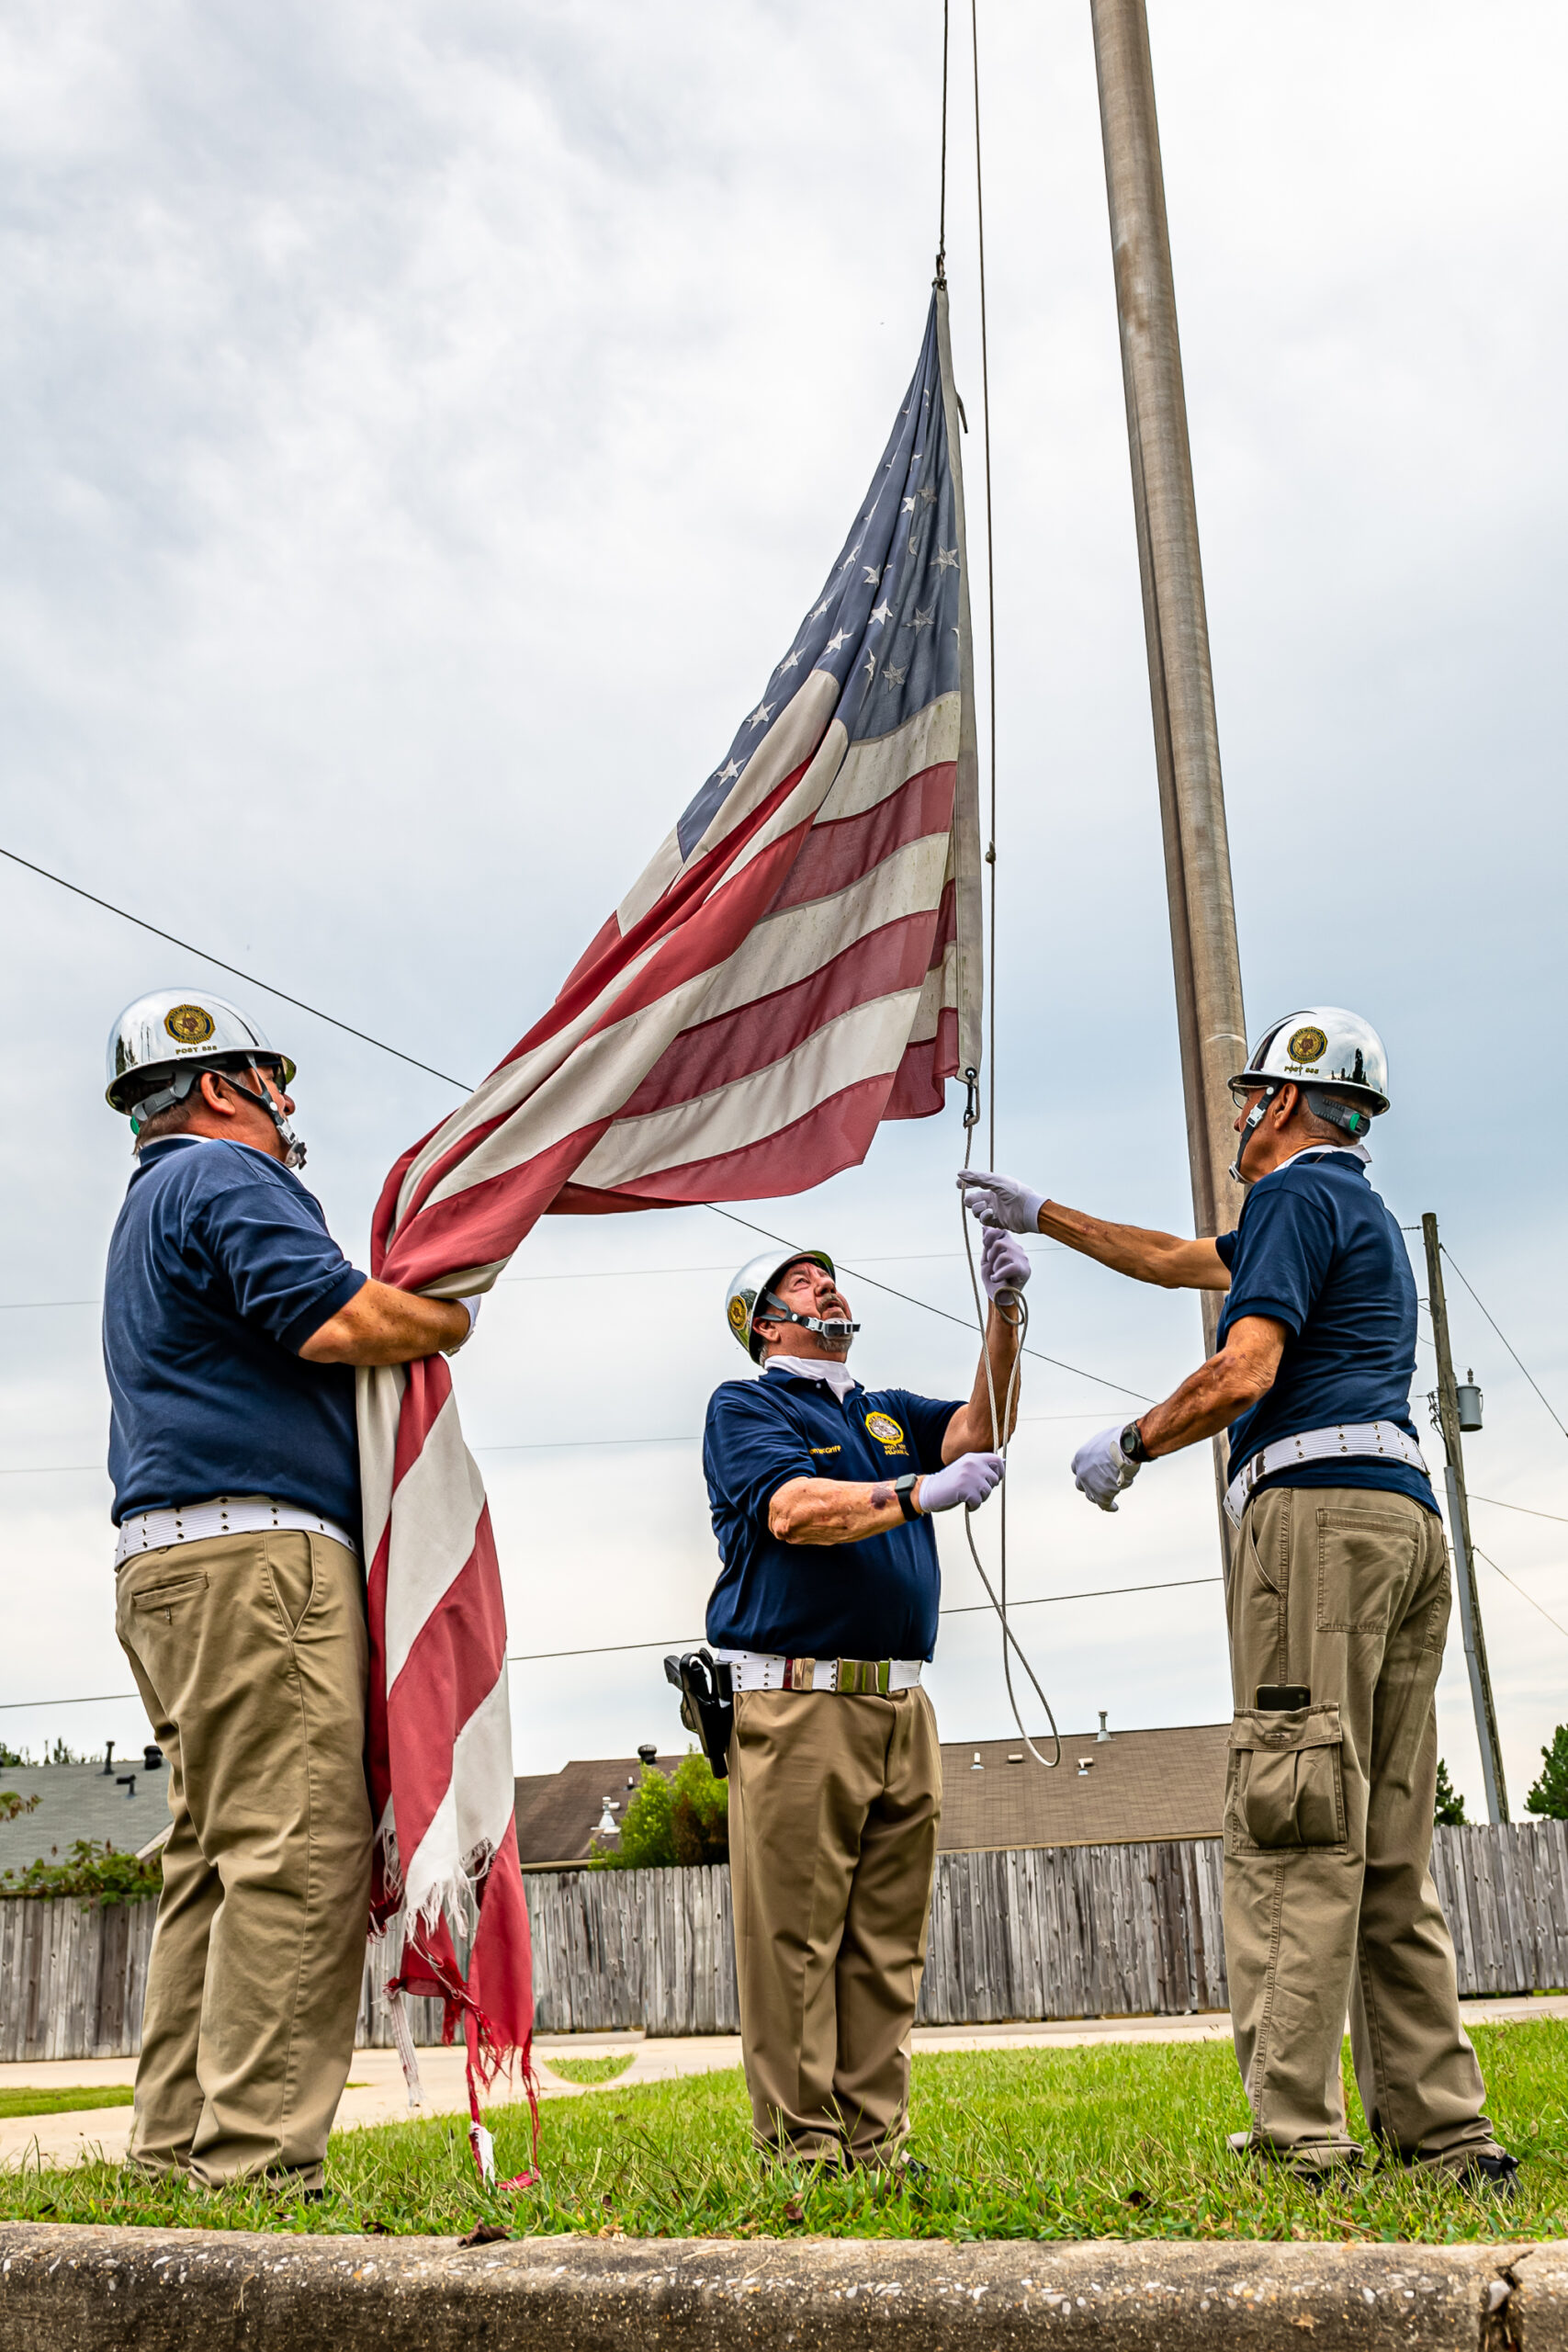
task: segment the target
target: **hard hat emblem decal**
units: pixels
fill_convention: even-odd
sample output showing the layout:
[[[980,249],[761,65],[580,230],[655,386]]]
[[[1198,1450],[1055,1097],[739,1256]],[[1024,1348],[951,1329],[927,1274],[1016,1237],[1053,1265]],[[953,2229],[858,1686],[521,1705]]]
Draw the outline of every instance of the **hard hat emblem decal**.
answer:
[[[732,1329],[739,1333],[744,1331],[748,1311],[745,1299],[738,1295],[729,1302],[728,1317]]]
[[[1288,1053],[1292,1061],[1304,1065],[1313,1064],[1321,1059],[1327,1047],[1327,1036],[1322,1028],[1314,1026],[1304,1026],[1295,1031],[1289,1041]]]
[[[164,1024],[168,1034],[179,1044],[189,1046],[203,1044],[212,1037],[215,1026],[212,1017],[203,1007],[193,1003],[184,1003],[172,1007],[164,1017]]]

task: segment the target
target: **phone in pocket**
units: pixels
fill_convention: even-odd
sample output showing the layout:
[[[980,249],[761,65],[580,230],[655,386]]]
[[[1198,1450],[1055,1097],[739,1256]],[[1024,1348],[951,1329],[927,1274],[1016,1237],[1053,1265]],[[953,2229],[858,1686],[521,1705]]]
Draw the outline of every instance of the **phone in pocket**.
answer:
[[[1255,1702],[1256,1709],[1261,1712],[1292,1711],[1307,1708],[1311,1702],[1310,1689],[1306,1686],[1284,1685],[1265,1685],[1257,1687]]]

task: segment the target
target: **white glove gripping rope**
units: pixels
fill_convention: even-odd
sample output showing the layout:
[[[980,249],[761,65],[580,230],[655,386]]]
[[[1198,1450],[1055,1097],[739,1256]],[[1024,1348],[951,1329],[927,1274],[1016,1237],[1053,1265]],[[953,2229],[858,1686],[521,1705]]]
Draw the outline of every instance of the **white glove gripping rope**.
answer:
[[[1008,1697],[1018,1732],[1032,1758],[1044,1769],[1055,1769],[1061,1761],[1061,1739],[1052,1708],[1031,1663],[1010,1628],[1007,1600],[1008,1559],[1008,1483],[1004,1476],[999,1491],[999,1593],[993,1588],[976,1546],[971,1510],[964,1513],[964,1532],[972,1559],[1001,1626],[1003,1668]],[[980,1336],[992,1427],[992,1446],[1006,1461],[1007,1434],[1021,1378],[1021,1355],[1029,1324],[1028,1305],[1023,1291],[1002,1290],[995,1303],[997,1313],[1017,1330],[1019,1342],[1000,1414],[986,1339],[987,1309],[976,1273],[971,1240],[971,1220],[964,1203],[964,1187],[960,1184],[960,1216],[964,1250]],[[1046,1714],[1056,1751],[1051,1758],[1043,1757],[1024,1726],[1012,1679],[1011,1657],[1015,1655]],[[972,1089],[975,1118],[965,1117],[965,1166],[966,1170],[978,1114],[977,1089]]]

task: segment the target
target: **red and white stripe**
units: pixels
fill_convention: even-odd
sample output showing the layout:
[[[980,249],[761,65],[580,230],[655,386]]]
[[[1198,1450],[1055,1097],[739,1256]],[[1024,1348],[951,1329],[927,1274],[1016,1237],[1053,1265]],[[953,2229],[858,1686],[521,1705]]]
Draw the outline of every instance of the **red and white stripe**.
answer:
[[[862,1159],[881,1120],[935,1113],[947,1078],[978,1059],[977,876],[973,744],[960,690],[942,694],[884,737],[849,742],[830,673],[809,672],[689,855],[672,833],[569,977],[555,1002],[472,1096],[392,1169],[375,1215],[372,1267],[380,1280],[442,1296],[487,1290],[540,1216],[793,1194]],[[530,2020],[527,1926],[514,1838],[501,1584],[481,1479],[461,1437],[447,1364],[441,1360],[360,1374],[360,1426],[373,1652],[371,1772],[383,1857],[379,1915],[403,1907],[411,1926],[402,1980],[409,1990],[446,1992],[478,2058],[527,2049]],[[478,1920],[465,1982],[444,1924],[466,1909]]]

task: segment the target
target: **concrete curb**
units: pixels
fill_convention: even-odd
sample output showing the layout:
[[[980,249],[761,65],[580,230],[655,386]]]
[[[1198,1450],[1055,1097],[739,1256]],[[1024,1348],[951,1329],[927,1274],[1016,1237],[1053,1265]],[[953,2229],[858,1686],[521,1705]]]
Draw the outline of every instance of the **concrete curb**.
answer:
[[[1097,2352],[1209,2352],[1217,2335],[1241,2352],[1277,2352],[1308,2338],[1313,2352],[1568,2352],[1568,2245],[1414,2245],[1143,2241],[1072,2243],[823,2240],[660,2241],[551,2236],[462,2248],[447,2238],[335,2237],[0,2224],[0,2352],[235,2352],[253,2346],[269,2352],[1029,2352],[1051,2343]]]

